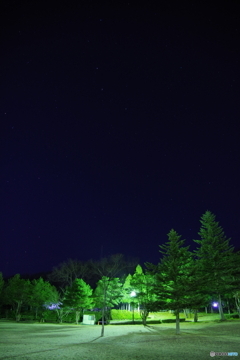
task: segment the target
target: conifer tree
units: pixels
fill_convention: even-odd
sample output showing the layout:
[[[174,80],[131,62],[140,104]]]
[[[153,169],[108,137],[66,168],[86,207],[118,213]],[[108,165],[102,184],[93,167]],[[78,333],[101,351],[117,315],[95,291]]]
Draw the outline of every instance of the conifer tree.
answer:
[[[222,228],[215,219],[215,215],[209,211],[206,211],[202,216],[200,221],[201,225],[199,233],[201,240],[194,240],[199,246],[195,252],[195,254],[199,260],[201,273],[207,278],[206,286],[208,287],[210,295],[218,297],[218,305],[220,317],[221,320],[225,320],[222,305],[222,296],[234,290],[236,281],[234,274],[237,269],[234,269],[235,257],[233,252],[233,248],[229,243],[231,239],[227,239]]]
[[[155,269],[156,285],[155,289],[158,299],[159,305],[166,309],[173,310],[176,316],[176,334],[180,334],[180,320],[179,318],[180,310],[186,308],[190,307],[191,301],[189,294],[191,282],[189,280],[193,271],[192,266],[192,255],[189,250],[189,247],[183,247],[185,240],[182,240],[180,235],[173,229],[168,234],[168,241],[164,244],[160,246],[160,252],[164,255]],[[151,268],[150,263],[147,268]]]

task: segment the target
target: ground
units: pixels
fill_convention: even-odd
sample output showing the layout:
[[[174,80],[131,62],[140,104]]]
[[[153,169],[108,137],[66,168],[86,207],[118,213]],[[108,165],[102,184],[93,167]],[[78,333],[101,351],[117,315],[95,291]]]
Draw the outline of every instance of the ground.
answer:
[[[220,323],[181,323],[181,335],[175,335],[175,324],[162,324],[145,327],[141,325],[109,325],[105,327],[105,336],[100,338],[101,326],[95,325],[69,325],[14,323],[15,322],[0,321],[0,359],[13,360],[109,360],[146,360],[181,360],[192,359],[197,360],[210,358],[210,351],[221,352],[238,352],[240,357],[240,321],[235,321]]]

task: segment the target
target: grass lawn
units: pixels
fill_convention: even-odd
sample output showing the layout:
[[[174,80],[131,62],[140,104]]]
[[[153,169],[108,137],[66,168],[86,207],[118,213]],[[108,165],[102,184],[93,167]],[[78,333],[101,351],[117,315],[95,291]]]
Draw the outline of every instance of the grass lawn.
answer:
[[[164,320],[169,319],[175,320],[175,315],[169,311],[164,311],[162,312],[150,313],[147,319],[147,322],[150,323],[155,321],[157,323],[160,319],[160,321]],[[202,322],[217,321],[220,319],[219,313],[215,312],[215,313],[207,313],[201,312],[203,313],[198,313],[198,322]],[[186,322],[193,322],[194,320],[194,314],[192,313],[188,314],[188,318],[187,319],[184,313],[180,313],[180,318],[185,319]],[[142,321],[140,315],[137,311],[135,311],[134,322],[137,323],[142,323]],[[114,323],[121,322],[120,320],[118,321],[112,320],[111,323]],[[131,321],[133,320],[125,320],[129,323],[133,322]],[[226,316],[228,316],[227,313]]]
[[[198,315],[198,320],[201,321],[212,321],[217,320],[220,318],[219,313],[215,312],[216,313],[211,313],[199,312]],[[168,311],[164,311],[166,312],[162,312],[152,313],[148,316],[153,319],[158,319],[162,320],[167,319],[175,319],[175,315],[172,313]],[[188,314],[188,318],[187,319],[184,313],[180,313],[180,318],[185,318],[187,322],[188,321],[193,321],[194,319],[194,314],[192,313]]]
[[[181,323],[181,335],[175,335],[175,324],[161,324],[144,327],[140,325],[106,325],[105,330],[105,336],[100,338],[101,326],[91,325],[41,324],[18,323],[7,321],[0,321],[0,360],[101,360],[128,360],[132,359],[145,360],[179,360],[192,359],[197,360],[210,358],[210,351],[221,352],[238,352],[240,357],[240,320],[220,322],[211,322],[189,322]]]

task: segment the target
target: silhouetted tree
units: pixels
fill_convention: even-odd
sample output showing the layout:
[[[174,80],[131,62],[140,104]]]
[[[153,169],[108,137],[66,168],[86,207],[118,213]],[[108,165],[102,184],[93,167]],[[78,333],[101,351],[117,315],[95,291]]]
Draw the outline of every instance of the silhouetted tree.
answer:
[[[136,266],[136,260],[126,261],[123,254],[114,254],[108,257],[104,258],[103,258],[98,261],[93,261],[91,260],[92,271],[100,277],[105,276],[112,278],[118,276],[118,277],[122,277],[123,276],[125,271],[128,269],[128,271]]]
[[[53,270],[49,275],[48,277],[51,282],[55,282],[61,286],[63,288],[67,286],[72,286],[74,280],[78,278],[81,278],[85,280],[89,278],[89,263],[80,261],[78,260],[69,259],[65,262],[64,262],[53,268]]]

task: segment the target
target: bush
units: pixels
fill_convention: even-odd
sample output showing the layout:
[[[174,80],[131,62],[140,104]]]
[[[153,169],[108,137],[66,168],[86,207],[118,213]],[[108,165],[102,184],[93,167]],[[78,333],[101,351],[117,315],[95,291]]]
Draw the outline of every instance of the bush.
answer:
[[[42,312],[42,316],[39,316],[45,320],[43,321],[52,322],[56,322],[57,320],[57,316],[56,311],[47,309]]]
[[[176,319],[164,319],[160,322],[165,323],[175,323],[176,321]],[[180,318],[179,321],[181,322],[185,322],[185,318]]]
[[[238,313],[234,313],[232,314],[225,314],[225,318],[228,319],[239,319],[239,314]]]
[[[67,314],[67,315],[63,317],[63,322],[70,323],[76,323],[76,313],[77,312],[73,311]]]
[[[120,310],[112,309],[111,312],[111,319],[114,320],[132,320],[133,318],[133,313],[132,311],[124,310]],[[134,311],[134,320],[141,320],[141,318],[140,313],[136,311],[135,313]]]
[[[5,317],[6,319],[10,319],[13,320],[11,319],[15,320],[16,318],[15,311],[13,310],[6,310],[5,313]]]
[[[25,312],[21,314],[21,316],[20,320],[23,321],[33,321],[34,319],[34,314],[33,314],[30,312]]]

